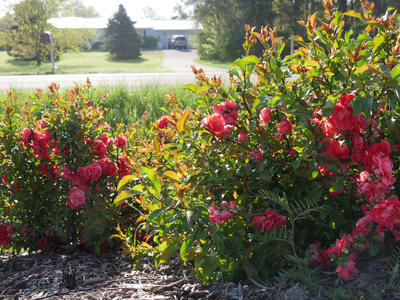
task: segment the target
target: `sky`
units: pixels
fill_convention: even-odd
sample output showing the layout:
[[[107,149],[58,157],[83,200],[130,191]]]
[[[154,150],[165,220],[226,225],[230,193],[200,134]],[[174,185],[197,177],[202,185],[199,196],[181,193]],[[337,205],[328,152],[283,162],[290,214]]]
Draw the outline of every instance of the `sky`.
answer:
[[[157,15],[164,17],[166,19],[170,19],[173,15],[173,9],[177,3],[181,4],[180,0],[118,0],[114,1],[104,0],[81,0],[87,6],[92,6],[104,17],[110,18],[118,10],[119,4],[124,5],[128,15],[132,20],[143,18],[143,9],[148,6],[153,8],[156,11]],[[4,8],[6,2],[9,2],[9,0],[0,0],[0,18],[7,12]],[[18,2],[18,0],[11,0],[11,2]]]

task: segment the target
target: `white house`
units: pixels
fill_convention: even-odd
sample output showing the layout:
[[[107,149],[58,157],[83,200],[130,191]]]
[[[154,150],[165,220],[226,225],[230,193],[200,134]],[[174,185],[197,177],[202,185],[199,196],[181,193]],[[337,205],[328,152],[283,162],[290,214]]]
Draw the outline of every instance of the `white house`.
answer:
[[[157,47],[160,49],[168,49],[168,40],[174,35],[184,35],[188,42],[188,48],[194,48],[191,44],[192,38],[197,31],[205,29],[199,22],[192,20],[162,20],[140,19],[135,22],[134,26],[143,37],[150,36],[157,38]],[[75,29],[86,28],[96,30],[98,38],[96,40],[101,41],[104,35],[104,31],[108,24],[108,18],[92,18],[70,17],[65,17],[61,18],[53,18],[48,20],[48,22],[57,28]],[[92,45],[96,41],[91,41]]]

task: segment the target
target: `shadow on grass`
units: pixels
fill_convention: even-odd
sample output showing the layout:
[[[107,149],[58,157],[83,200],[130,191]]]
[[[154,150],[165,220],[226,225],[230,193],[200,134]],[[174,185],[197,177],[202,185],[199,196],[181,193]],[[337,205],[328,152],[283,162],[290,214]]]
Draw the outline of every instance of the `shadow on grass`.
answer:
[[[107,62],[116,63],[133,64],[137,64],[142,63],[148,61],[148,59],[146,59],[139,57],[140,58],[132,59],[117,59],[107,58],[106,60]]]

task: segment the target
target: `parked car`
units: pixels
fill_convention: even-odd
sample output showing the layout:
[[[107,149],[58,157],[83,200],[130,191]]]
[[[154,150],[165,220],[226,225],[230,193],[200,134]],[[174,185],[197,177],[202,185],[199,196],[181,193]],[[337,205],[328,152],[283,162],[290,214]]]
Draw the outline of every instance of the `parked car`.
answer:
[[[175,49],[179,49],[184,48],[182,49],[187,49],[187,42],[186,38],[182,35],[175,35],[171,37],[172,48]]]

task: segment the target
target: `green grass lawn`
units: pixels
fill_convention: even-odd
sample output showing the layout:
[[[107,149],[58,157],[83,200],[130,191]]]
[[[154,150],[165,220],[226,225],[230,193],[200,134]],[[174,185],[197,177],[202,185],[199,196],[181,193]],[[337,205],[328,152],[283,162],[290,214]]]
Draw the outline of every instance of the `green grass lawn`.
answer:
[[[108,53],[100,50],[85,50],[80,53],[64,53],[60,60],[55,61],[56,68],[54,73],[105,73],[128,72],[170,72],[161,67],[162,51],[142,51],[141,57],[137,59],[111,60],[108,57]],[[51,73],[51,62],[47,61],[37,68],[36,61],[27,61],[17,60],[7,55],[6,51],[0,51],[0,75],[20,75],[43,74]]]
[[[203,64],[209,66],[226,69],[228,70],[233,68],[232,62],[226,61],[215,61],[203,60],[199,58],[197,58],[194,60],[198,63]]]

